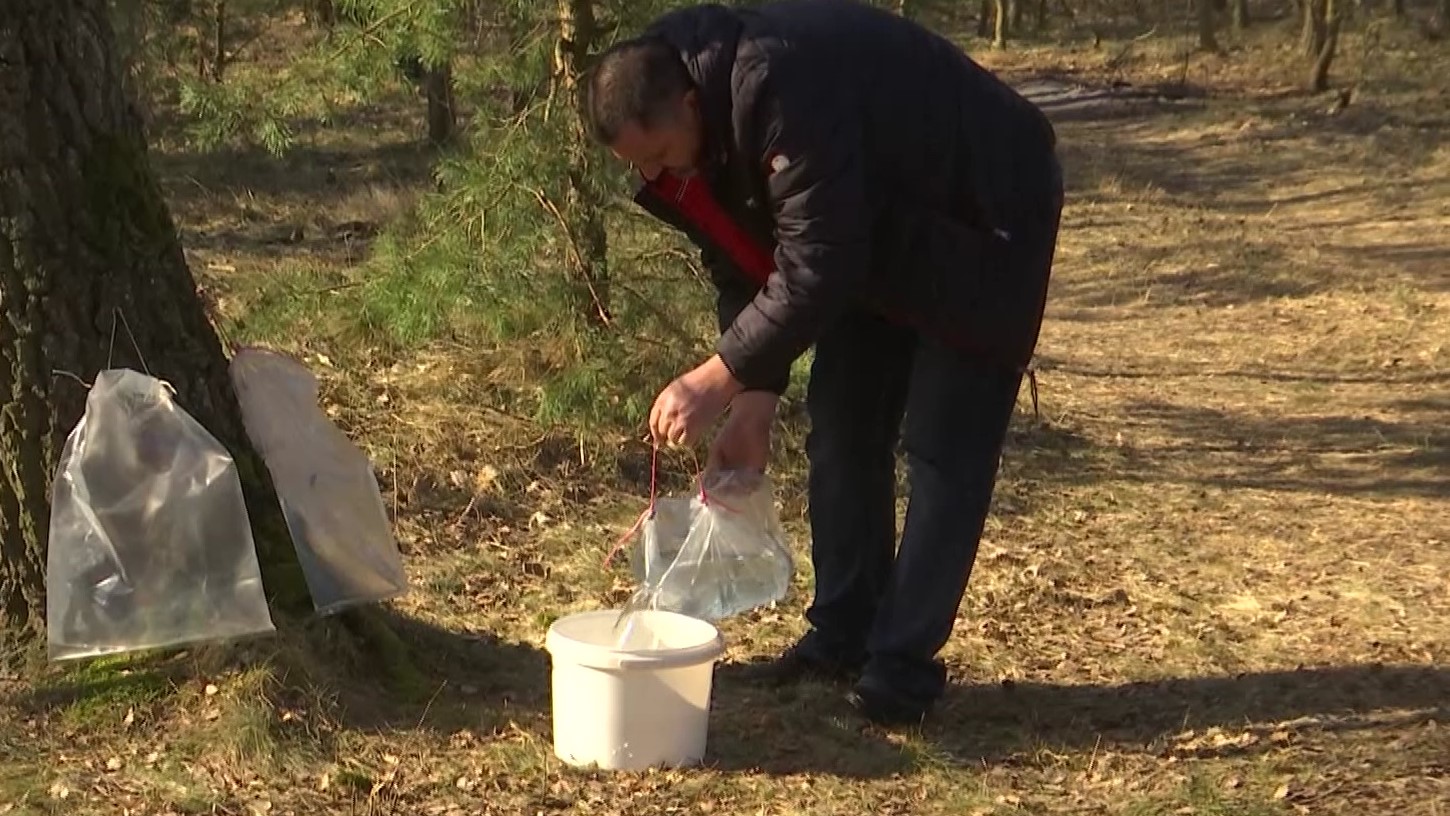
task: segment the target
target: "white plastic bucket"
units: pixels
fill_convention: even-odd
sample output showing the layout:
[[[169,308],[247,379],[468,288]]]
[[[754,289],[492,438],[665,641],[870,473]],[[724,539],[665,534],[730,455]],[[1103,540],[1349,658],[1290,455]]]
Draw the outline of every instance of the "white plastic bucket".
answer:
[[[545,645],[552,658],[552,712],[555,756],[572,766],[624,770],[697,764],[703,760],[706,745],[714,663],[725,650],[719,630],[708,622],[672,612],[653,610],[635,612],[616,631],[617,609],[577,613],[556,621],[548,631]]]

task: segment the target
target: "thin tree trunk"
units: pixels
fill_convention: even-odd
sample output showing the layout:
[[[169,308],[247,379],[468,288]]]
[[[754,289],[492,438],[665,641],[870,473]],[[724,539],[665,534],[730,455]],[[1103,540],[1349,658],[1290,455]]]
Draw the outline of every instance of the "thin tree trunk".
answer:
[[[1443,31],[1450,30],[1450,0],[1439,0],[1436,16],[1439,28]],[[1396,4],[1397,10],[1397,16],[1403,17],[1405,12],[1404,7],[1403,0],[1397,0]]]
[[[1039,32],[1043,31],[1047,28],[1048,10],[1048,0],[1038,0],[1035,15],[1035,30]]]
[[[1248,0],[1232,0],[1231,9],[1231,20],[1234,30],[1240,32],[1245,31],[1249,26],[1251,21]]]
[[[444,145],[452,140],[457,122],[451,67],[451,62],[445,62],[441,66],[427,70],[424,77],[424,86],[427,102],[428,139],[435,145]]]
[[[266,470],[248,443],[228,377],[227,362],[185,261],[162,193],[153,175],[137,114],[125,97],[105,0],[6,0],[0,6],[0,168],[0,288],[0,462],[0,606],[7,631],[37,631],[42,624],[50,484],[64,439],[81,415],[87,391],[71,377],[88,380],[106,366],[146,369],[175,386],[177,402],[232,451],[244,488],[267,592],[282,610],[305,609],[309,597]],[[126,332],[119,332],[112,359],[109,336],[119,314],[135,338],[136,353]]]
[[[559,0],[560,37],[555,56],[556,92],[563,92],[570,102],[573,126],[573,143],[569,148],[572,155],[565,201],[561,208],[546,200],[545,204],[556,211],[567,241],[574,275],[580,286],[579,308],[581,312],[597,322],[607,324],[611,321],[607,261],[607,236],[599,193],[589,184],[591,151],[588,147],[581,114],[581,99],[578,86],[598,31],[592,0]]]
[[[1309,81],[1310,90],[1316,93],[1326,91],[1329,86],[1329,73],[1336,54],[1342,16],[1338,2],[1334,0],[1324,0],[1323,12],[1325,20],[1323,38],[1319,52],[1315,57]]]
[[[1216,54],[1221,50],[1216,38],[1216,12],[1213,0],[1195,0],[1196,4],[1199,35],[1199,49]]]
[[[985,39],[991,34],[991,20],[994,0],[981,0],[980,12],[978,20],[977,33],[977,37]]]
[[[1312,59],[1317,59],[1323,48],[1325,35],[1324,0],[1302,0],[1303,18],[1304,23],[1302,31],[1301,43],[1307,56]]]
[[[304,14],[310,24],[330,28],[335,24],[336,16],[332,0],[312,0],[305,7]]]
[[[909,0],[896,0],[896,8],[897,14],[903,17],[910,17],[911,5]]]
[[[1008,32],[1008,17],[1007,0],[994,0],[994,18],[995,24],[993,42],[993,46],[1000,49],[1006,47]]]
[[[219,83],[223,81],[226,58],[226,0],[216,0],[215,8],[213,57],[211,63],[212,80]]]
[[[1025,4],[1026,0],[1010,0],[1010,21],[1009,30],[1012,36],[1020,36],[1023,28],[1025,13]]]

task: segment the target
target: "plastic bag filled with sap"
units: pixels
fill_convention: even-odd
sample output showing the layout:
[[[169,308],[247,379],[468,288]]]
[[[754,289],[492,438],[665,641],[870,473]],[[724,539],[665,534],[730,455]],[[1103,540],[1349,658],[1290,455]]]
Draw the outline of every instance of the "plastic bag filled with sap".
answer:
[[[230,372],[242,411],[246,433],[268,467],[317,612],[331,614],[356,605],[400,597],[409,585],[370,459],[327,417],[318,402],[318,379],[298,360],[274,351],[253,348],[239,351],[231,362]]]
[[[126,368],[102,371],[88,394],[85,411],[64,444],[54,481],[47,558],[47,641],[52,661],[250,636],[273,632],[248,516],[235,464],[225,448],[176,403],[169,384]]]
[[[775,506],[773,484],[765,474],[751,471],[718,471],[702,477],[701,490],[692,497],[667,497],[656,500],[631,553],[631,567],[641,585],[628,607],[663,609],[707,620],[718,620],[781,600],[786,595],[795,568]]]

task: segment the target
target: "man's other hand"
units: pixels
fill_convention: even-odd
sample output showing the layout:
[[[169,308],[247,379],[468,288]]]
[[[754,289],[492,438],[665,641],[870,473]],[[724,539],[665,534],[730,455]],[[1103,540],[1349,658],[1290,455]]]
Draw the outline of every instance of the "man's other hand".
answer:
[[[655,441],[679,445],[693,444],[702,437],[706,429],[718,419],[730,402],[742,389],[719,356],[714,355],[702,364],[674,380],[657,396],[650,413],[650,430]]]
[[[744,470],[764,472],[769,461],[772,429],[779,397],[769,391],[752,391],[737,395],[732,401],[728,418],[712,442],[705,470],[710,473],[728,470]]]

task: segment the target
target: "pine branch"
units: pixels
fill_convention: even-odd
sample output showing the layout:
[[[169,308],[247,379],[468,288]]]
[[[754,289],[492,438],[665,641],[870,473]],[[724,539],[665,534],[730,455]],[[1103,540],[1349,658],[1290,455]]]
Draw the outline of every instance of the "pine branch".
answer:
[[[601,320],[604,325],[611,325],[612,321],[600,297],[588,272],[589,266],[585,260],[573,230],[564,215],[546,193],[538,189],[529,189],[541,205],[557,219],[566,237],[566,242]]]

